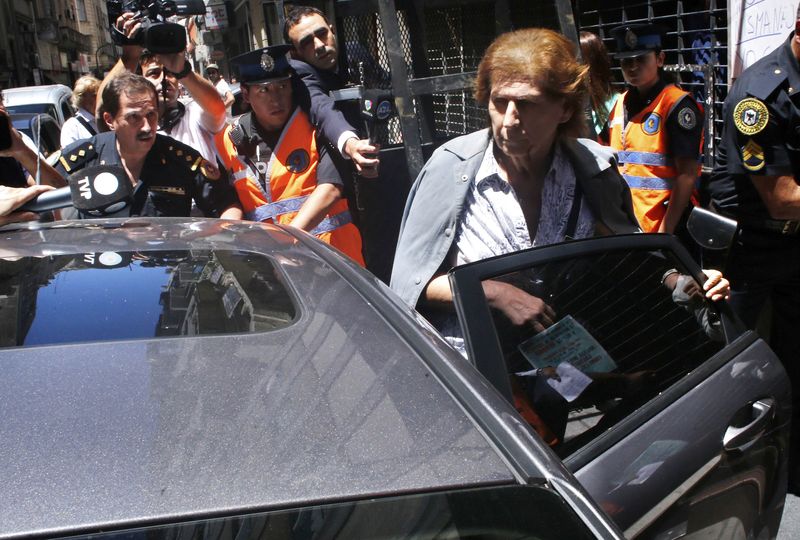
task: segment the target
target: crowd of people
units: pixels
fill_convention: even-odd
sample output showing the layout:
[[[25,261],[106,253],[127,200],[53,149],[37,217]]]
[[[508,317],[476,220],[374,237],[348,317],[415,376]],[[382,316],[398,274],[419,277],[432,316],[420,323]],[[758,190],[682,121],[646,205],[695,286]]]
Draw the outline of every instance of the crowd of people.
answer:
[[[460,330],[451,310],[452,294],[445,274],[454,266],[522,249],[593,236],[637,232],[682,233],[688,209],[698,204],[697,190],[703,146],[704,110],[692,96],[664,78],[663,28],[649,24],[630,24],[614,29],[615,53],[628,89],[618,94],[612,90],[608,52],[596,35],[581,33],[582,63],[573,43],[550,29],[524,29],[499,36],[486,51],[478,69],[474,99],[488,108],[489,128],[450,140],[435,151],[414,183],[404,210],[390,286],[410,305],[427,311],[440,330],[458,347]],[[284,34],[287,44],[258,49],[232,59],[249,113],[231,119],[232,95],[216,64],[206,66],[207,79],[195,72],[183,54],[151,54],[137,45],[124,45],[122,58],[104,81],[82,77],[75,85],[74,105],[79,112],[62,129],[62,155],[56,168],[48,167],[13,128],[11,148],[0,153],[0,167],[6,187],[0,188],[0,224],[35,217],[12,210],[43,191],[65,185],[65,179],[81,168],[101,163],[122,166],[135,188],[130,214],[153,216],[205,216],[281,223],[309,231],[364,266],[358,209],[354,199],[357,183],[379,174],[378,146],[362,136],[359,118],[329,95],[346,84],[334,28],[319,9],[299,6],[288,12]],[[726,272],[731,284],[718,272],[708,270],[704,290],[711,301],[727,298],[747,325],[755,328],[762,306],[771,299],[771,344],[784,363],[794,384],[800,382],[800,336],[794,329],[800,317],[800,128],[800,67],[800,36],[791,34],[784,45],[745,71],[732,87],[725,103],[724,131],[709,189],[714,210],[738,220],[740,228]],[[554,323],[554,315],[542,300],[492,280],[485,287],[487,302],[514,322],[542,329]],[[130,37],[141,29],[130,13],[117,20],[119,30]],[[178,99],[180,86],[192,97],[187,106]],[[37,175],[42,185],[24,187]]]

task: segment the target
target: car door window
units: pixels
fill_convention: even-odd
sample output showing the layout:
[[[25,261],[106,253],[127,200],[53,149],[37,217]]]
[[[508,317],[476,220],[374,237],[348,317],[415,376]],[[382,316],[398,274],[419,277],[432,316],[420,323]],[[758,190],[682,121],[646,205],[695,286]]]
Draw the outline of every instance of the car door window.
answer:
[[[62,101],[61,105],[61,109],[63,117],[64,121],[72,116],[73,116],[73,112],[68,102],[66,101]]]
[[[463,303],[464,283],[454,283],[470,354],[479,356],[478,368],[493,364],[495,381],[512,395],[517,407],[562,457],[567,456],[608,430],[719,352],[726,344],[722,318],[716,306],[705,299],[700,285],[682,260],[666,249],[622,249],[596,249],[577,256],[540,258],[527,264],[518,263],[508,272],[494,261],[495,271],[482,276],[467,268],[474,286],[472,302]],[[513,313],[508,309],[489,309],[482,294],[484,286],[503,286],[516,303],[550,314],[538,318],[544,329],[536,323],[512,324]],[[484,341],[491,341],[490,347],[474,342],[482,325]],[[487,328],[493,335],[486,340]]]

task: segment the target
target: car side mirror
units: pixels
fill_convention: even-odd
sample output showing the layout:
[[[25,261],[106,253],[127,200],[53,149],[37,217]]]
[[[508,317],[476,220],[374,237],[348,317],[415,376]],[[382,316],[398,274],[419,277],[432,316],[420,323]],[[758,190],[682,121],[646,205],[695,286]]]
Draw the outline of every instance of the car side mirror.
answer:
[[[731,245],[738,228],[738,223],[734,220],[695,206],[691,212],[687,222],[687,227],[688,231],[692,237],[702,248],[710,250],[723,250],[728,249]]]

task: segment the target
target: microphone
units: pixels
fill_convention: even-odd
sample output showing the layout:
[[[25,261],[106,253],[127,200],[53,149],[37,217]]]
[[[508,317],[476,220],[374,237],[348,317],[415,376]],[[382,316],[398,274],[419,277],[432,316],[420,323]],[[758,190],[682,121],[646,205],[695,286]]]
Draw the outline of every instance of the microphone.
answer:
[[[73,206],[81,212],[96,216],[103,216],[117,212],[128,206],[132,201],[133,187],[123,168],[116,166],[101,165],[83,169],[70,176],[68,180],[69,186],[44,193],[21,207],[21,211],[43,212]]]
[[[370,143],[374,143],[375,135],[375,126],[380,123],[386,123],[390,117],[394,112],[394,105],[393,96],[384,90],[380,89],[368,89],[363,91],[360,98],[360,105],[361,115],[366,124]]]

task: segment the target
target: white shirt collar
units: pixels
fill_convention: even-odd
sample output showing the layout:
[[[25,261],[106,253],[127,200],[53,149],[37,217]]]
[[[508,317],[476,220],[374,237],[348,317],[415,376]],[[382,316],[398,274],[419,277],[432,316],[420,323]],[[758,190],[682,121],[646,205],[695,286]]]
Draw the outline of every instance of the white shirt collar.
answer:
[[[77,115],[82,117],[88,121],[93,122],[94,122],[95,118],[95,116],[88,111],[82,108],[78,108]]]

